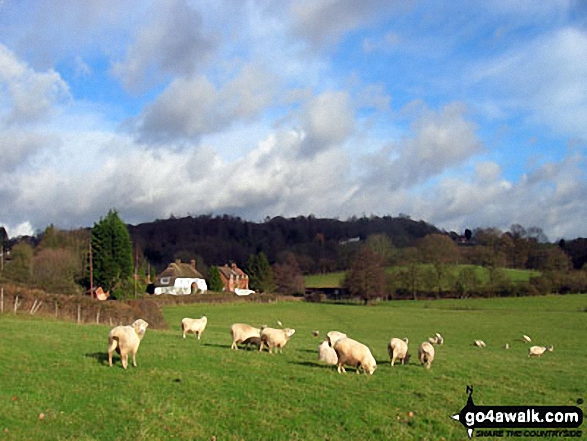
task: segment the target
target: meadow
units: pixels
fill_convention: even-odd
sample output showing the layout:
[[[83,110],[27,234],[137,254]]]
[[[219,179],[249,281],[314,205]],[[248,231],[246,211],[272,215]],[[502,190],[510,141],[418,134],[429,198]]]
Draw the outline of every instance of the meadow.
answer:
[[[138,368],[122,369],[118,356],[112,369],[107,364],[107,336],[110,326],[80,325],[23,314],[0,314],[0,438],[10,440],[159,440],[163,439],[226,440],[467,440],[464,428],[449,417],[466,405],[466,385],[473,385],[476,405],[575,405],[587,396],[587,351],[583,348],[587,327],[587,294],[520,298],[382,302],[372,306],[305,303],[301,302],[206,304],[165,307],[165,314],[170,330],[148,330],[137,355]],[[379,365],[374,375],[355,375],[351,367],[342,375],[317,360],[317,346],[328,330],[341,330],[370,347]],[[237,322],[275,326],[278,320],[297,331],[281,354],[231,349],[230,324]],[[386,347],[390,337],[408,337],[413,357],[408,365],[390,367]],[[430,371],[417,364],[417,345],[438,331],[445,337]],[[208,316],[208,326],[200,341],[192,336],[181,339],[181,318]],[[519,339],[523,333],[531,336],[534,344],[554,345],[554,351],[539,358],[527,358],[528,345]],[[472,347],[473,339],[482,339],[488,344],[485,349]],[[318,339],[311,334],[316,329],[322,333]]]

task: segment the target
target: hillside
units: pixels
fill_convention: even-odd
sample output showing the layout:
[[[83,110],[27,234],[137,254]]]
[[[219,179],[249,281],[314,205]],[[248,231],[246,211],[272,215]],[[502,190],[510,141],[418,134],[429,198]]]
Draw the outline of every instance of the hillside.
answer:
[[[415,221],[405,217],[372,217],[354,218],[344,221],[332,219],[299,216],[295,218],[276,217],[260,223],[246,221],[239,218],[225,215],[175,218],[128,226],[132,239],[142,250],[149,262],[159,270],[175,259],[189,260],[197,256],[206,265],[220,265],[233,261],[245,267],[249,255],[263,251],[271,262],[276,261],[283,252],[294,252],[303,269],[309,272],[315,272],[320,269],[336,270],[345,269],[346,261],[341,260],[345,248],[352,248],[358,239],[363,240],[371,234],[387,234],[395,246],[404,247],[429,234],[440,232],[437,228],[423,221]]]

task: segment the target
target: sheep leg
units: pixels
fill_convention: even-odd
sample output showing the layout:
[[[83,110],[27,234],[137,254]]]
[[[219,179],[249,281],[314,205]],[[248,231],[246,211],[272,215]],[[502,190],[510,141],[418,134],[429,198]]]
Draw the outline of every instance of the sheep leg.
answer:
[[[108,359],[109,365],[111,368],[113,364],[112,361],[112,356],[117,347],[117,340],[113,338],[112,338],[109,343],[108,354]]]
[[[128,361],[128,355],[126,352],[122,352],[121,350],[121,358],[122,364],[124,369],[127,369]]]
[[[136,358],[136,352],[133,352],[132,354],[133,366],[136,367],[137,367]]]

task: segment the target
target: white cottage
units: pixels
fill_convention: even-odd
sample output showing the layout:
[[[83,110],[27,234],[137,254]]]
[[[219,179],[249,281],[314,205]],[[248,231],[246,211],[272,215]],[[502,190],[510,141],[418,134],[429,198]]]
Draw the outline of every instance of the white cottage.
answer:
[[[163,294],[182,295],[186,295],[199,292],[202,293],[207,291],[207,285],[205,280],[201,274],[196,270],[195,264],[195,260],[191,260],[190,264],[181,262],[179,259],[170,264],[167,268],[156,277],[154,284],[154,294],[158,295]]]

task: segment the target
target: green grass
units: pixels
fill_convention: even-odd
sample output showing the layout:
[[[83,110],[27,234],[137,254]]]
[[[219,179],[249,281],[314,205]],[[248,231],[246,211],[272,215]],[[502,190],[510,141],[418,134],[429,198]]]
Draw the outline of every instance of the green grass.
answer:
[[[166,307],[165,314],[171,330],[148,330],[137,357],[139,368],[122,369],[118,356],[112,369],[107,366],[106,352],[108,327],[61,322],[24,315],[0,315],[0,435],[1,439],[78,440],[168,439],[227,440],[412,440],[467,439],[463,427],[449,418],[466,404],[465,386],[473,385],[477,405],[575,405],[579,398],[585,399],[587,380],[587,352],[583,349],[587,325],[587,295],[523,298],[385,302],[374,306],[339,305],[296,302],[265,304],[206,304]],[[373,376],[337,373],[335,368],[318,363],[316,349],[320,340],[310,333],[319,329],[323,335],[331,329],[343,331],[370,347],[379,365]],[[229,326],[235,322],[276,325],[277,320],[297,331],[281,354],[230,350]],[[439,348],[430,372],[417,365],[415,356],[409,365],[390,367],[385,345],[392,336],[409,337],[411,351],[435,332],[442,333],[447,343]],[[182,317],[198,317],[205,313],[209,324],[200,341],[181,338],[180,323]],[[529,334],[538,345],[555,345],[555,350],[538,359],[527,358],[527,345],[518,340],[522,334]],[[474,339],[485,339],[488,348],[479,349],[470,345]],[[507,341],[512,347],[507,351],[501,348]]]
[[[305,276],[305,281],[306,287],[313,288],[337,288],[341,287],[345,277],[345,272],[334,272],[323,274],[318,274]],[[532,278],[540,275],[540,272],[532,270],[524,270],[505,268],[505,275],[513,282],[521,282],[528,281]],[[489,273],[487,269],[480,266],[472,265],[454,265],[449,268],[449,273],[453,278],[457,276],[459,270],[466,267],[470,267],[474,268],[481,283],[487,283],[489,279]],[[387,267],[385,272],[390,275],[396,274],[402,267],[401,266]],[[425,267],[430,265],[421,265]]]

